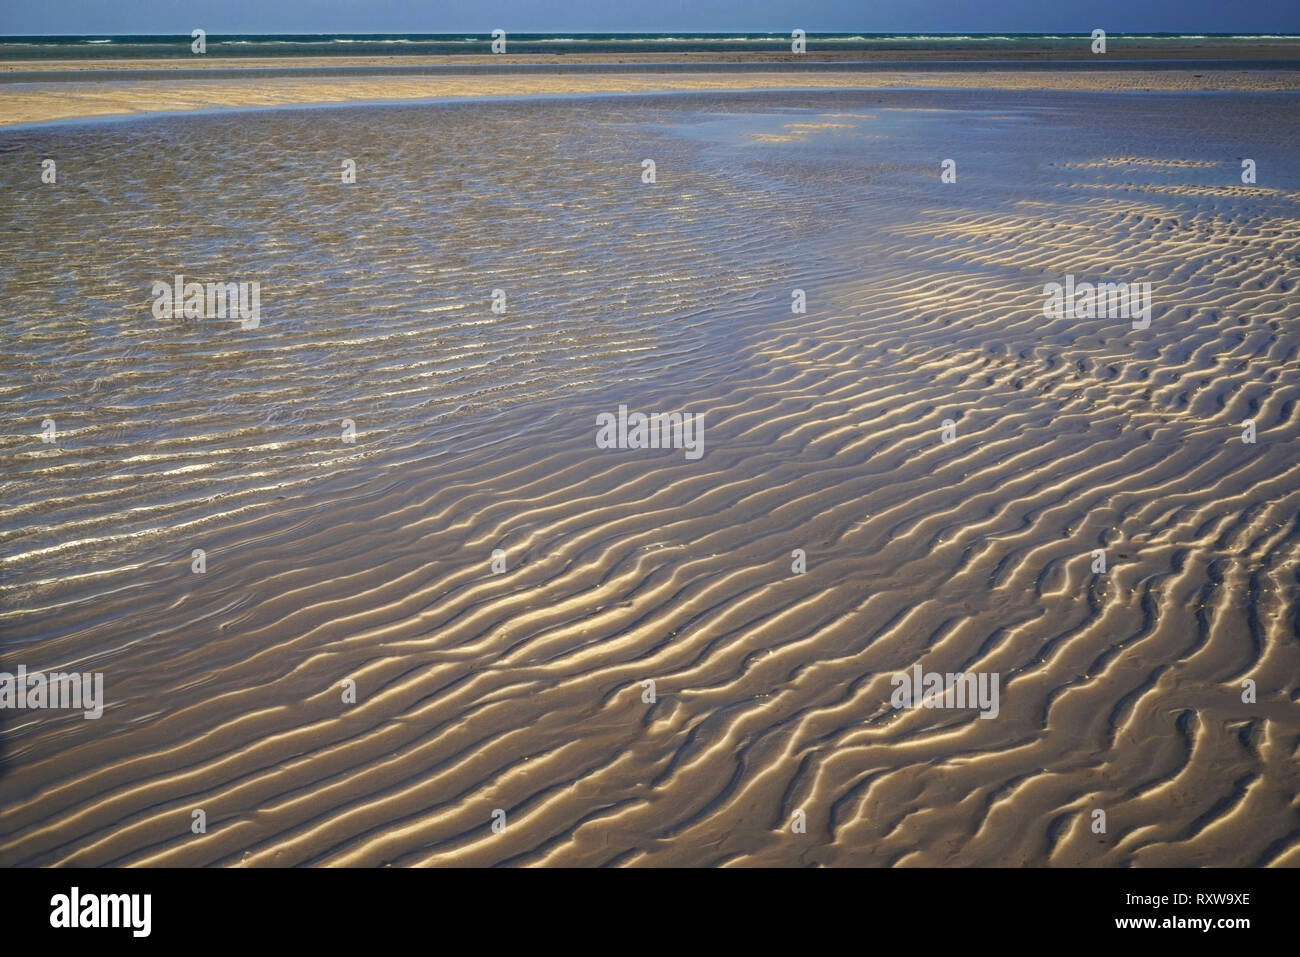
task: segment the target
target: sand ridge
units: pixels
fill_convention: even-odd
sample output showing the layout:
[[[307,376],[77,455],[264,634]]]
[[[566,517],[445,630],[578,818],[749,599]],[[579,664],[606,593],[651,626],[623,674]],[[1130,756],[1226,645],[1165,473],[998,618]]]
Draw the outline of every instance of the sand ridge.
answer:
[[[6,86],[0,105],[0,126],[84,118],[244,107],[249,108],[451,98],[711,91],[934,88],[961,89],[1108,91],[1291,91],[1300,89],[1300,71],[1231,70],[1198,72],[1171,70],[1089,70],[1038,72],[995,70],[956,73],[927,71],[771,73],[524,74],[520,75],[325,77],[305,78],[277,76],[263,78],[118,80],[48,83],[17,83]]]

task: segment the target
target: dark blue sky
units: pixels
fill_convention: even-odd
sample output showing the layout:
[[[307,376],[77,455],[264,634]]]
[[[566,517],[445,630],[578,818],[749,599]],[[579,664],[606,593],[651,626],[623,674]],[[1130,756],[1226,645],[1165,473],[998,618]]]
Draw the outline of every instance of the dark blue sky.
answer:
[[[518,32],[788,31],[798,26],[810,32],[1087,32],[1098,26],[1110,32],[1271,32],[1300,33],[1300,0],[923,0],[599,0],[185,0],[0,0],[0,34],[94,34],[98,33],[183,34],[200,25],[210,33],[310,33],[489,32],[496,27]]]

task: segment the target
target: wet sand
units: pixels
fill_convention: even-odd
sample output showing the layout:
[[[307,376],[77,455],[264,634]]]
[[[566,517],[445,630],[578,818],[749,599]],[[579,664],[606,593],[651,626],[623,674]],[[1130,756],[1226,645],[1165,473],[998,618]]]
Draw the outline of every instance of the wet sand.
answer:
[[[384,98],[465,95],[459,102],[195,115],[0,131],[0,182],[13,203],[0,242],[12,334],[0,360],[5,502],[0,511],[0,669],[103,671],[108,704],[97,722],[59,712],[0,713],[0,864],[1300,866],[1300,578],[1300,274],[1300,122],[1292,78],[1215,74],[1211,93],[1174,71],[1155,92],[1116,92],[1140,74],[952,75],[945,89],[856,89],[876,77],[801,76],[831,87],[784,93],[747,74],[733,86],[657,86],[680,77],[597,77],[383,80]],[[173,85],[6,96],[4,121],[375,97],[377,82]],[[262,325],[155,319],[149,286],[178,272],[202,280],[261,279]],[[618,407],[703,413],[706,453],[596,448],[595,417]],[[915,667],[1000,674],[999,714],[891,707],[891,676]],[[1066,277],[1152,283],[1151,327],[1111,317],[1045,318],[1043,286]],[[643,98],[477,101],[483,91],[609,93],[612,83]],[[45,156],[59,159],[58,186],[38,182]],[[343,157],[356,161],[357,184],[339,183]],[[1241,158],[1257,161],[1258,182],[1241,183]],[[806,291],[807,314],[791,313],[792,289]]]

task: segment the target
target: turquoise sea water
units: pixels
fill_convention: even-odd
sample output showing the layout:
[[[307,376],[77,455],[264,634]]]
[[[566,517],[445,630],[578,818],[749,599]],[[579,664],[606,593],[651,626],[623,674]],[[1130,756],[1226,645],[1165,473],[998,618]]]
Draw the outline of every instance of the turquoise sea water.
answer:
[[[387,34],[207,35],[208,56],[251,56],[491,54],[491,35],[486,34]],[[662,34],[610,33],[574,34],[508,33],[508,52],[530,54],[744,52],[789,52],[791,41],[789,33],[684,33]],[[1082,34],[966,34],[810,33],[807,37],[808,52],[861,52],[937,50],[992,50],[1010,53],[1024,49],[1070,49],[1088,38]],[[93,36],[0,36],[0,58],[46,59],[191,57],[189,35],[101,35]],[[1112,39],[1192,49],[1207,42],[1248,45],[1294,42],[1293,35],[1111,34]]]

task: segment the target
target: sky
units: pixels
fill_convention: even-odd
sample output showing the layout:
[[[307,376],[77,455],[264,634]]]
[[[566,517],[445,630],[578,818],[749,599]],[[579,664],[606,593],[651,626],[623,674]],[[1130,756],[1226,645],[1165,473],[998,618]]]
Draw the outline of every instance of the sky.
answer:
[[[992,0],[38,0],[0,0],[0,34],[187,34],[197,26],[211,34],[262,33],[488,33],[499,27],[510,32],[695,32],[766,31],[787,33],[796,27],[812,32],[1089,32],[1098,26],[1110,33],[1141,32],[1300,33],[1300,0]]]

